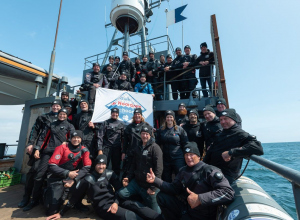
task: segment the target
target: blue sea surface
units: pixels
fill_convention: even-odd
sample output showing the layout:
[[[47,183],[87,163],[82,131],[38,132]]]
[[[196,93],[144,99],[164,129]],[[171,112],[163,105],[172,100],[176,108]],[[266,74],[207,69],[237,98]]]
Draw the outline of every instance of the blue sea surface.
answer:
[[[295,204],[292,187],[291,183],[282,177],[278,175],[258,164],[250,160],[249,164],[244,174],[246,176],[252,179],[262,187],[279,205],[283,207],[286,211],[293,219],[297,219]],[[289,142],[287,143],[270,143],[262,144],[264,150],[264,154],[262,157],[285,166],[300,171],[300,142]],[[243,167],[245,166],[247,161],[244,159]]]

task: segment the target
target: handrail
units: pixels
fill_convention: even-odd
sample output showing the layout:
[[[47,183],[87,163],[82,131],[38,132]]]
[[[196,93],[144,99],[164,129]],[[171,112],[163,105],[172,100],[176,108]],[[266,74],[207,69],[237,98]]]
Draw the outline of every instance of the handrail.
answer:
[[[300,219],[300,172],[291,168],[282,165],[268,160],[259,156],[253,155],[249,157],[251,158],[250,159],[268,169],[291,182],[293,188],[293,192],[295,203],[297,214],[298,219]]]

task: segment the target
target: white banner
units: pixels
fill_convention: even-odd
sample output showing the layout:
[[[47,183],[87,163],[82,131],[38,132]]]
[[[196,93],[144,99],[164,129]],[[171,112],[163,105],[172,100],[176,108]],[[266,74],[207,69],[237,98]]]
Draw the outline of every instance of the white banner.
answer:
[[[110,118],[111,114],[111,108],[119,108],[119,120],[123,121],[126,125],[132,122],[133,112],[135,108],[141,108],[143,116],[146,122],[153,126],[153,99],[152,95],[148,94],[116,90],[107,89],[103,88],[98,88],[96,92],[96,99],[93,116],[91,121],[94,123],[99,123],[104,121]]]

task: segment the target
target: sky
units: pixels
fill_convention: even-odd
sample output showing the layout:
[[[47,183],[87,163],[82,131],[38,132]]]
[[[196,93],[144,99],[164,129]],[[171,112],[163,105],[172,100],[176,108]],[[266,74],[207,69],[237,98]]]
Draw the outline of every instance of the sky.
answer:
[[[212,48],[210,29],[210,15],[216,14],[218,29],[230,107],[235,108],[242,118],[244,130],[254,135],[263,143],[278,142],[291,142],[300,141],[300,120],[296,110],[300,108],[300,76],[299,72],[300,68],[299,56],[300,46],[300,19],[299,15],[300,7],[300,1],[296,0],[283,1],[279,0],[229,1],[170,0],[162,3],[160,7],[153,10],[154,14],[151,18],[151,22],[146,24],[149,30],[148,39],[166,34],[166,18],[165,9],[171,10],[183,5],[188,4],[182,15],[188,17],[183,23],[184,45],[189,44],[193,53],[200,55],[200,43],[207,42],[208,48]],[[55,74],[68,77],[70,85],[77,85],[81,83],[85,58],[105,51],[114,31],[112,27],[105,29],[104,24],[110,22],[109,14],[111,1],[107,0],[65,0],[63,1],[56,49],[56,59],[54,69]],[[48,70],[53,47],[60,0],[18,0],[10,1],[0,0],[0,50],[29,61],[38,66]],[[13,144],[18,140],[22,117],[22,105],[18,106],[0,106],[0,142],[4,143]],[[181,23],[169,26],[169,35],[175,48],[182,45],[182,32]]]

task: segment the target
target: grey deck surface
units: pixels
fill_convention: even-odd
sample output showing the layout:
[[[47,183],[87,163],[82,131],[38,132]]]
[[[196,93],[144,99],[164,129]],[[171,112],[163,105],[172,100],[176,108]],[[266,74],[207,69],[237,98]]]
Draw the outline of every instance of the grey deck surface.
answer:
[[[37,219],[39,220],[46,219],[45,212],[45,208],[41,205],[38,206],[27,212],[22,212],[24,211],[16,206],[22,199],[24,192],[24,185],[18,183],[18,185],[2,188],[0,188],[0,220],[20,219],[24,219],[28,220],[33,219]],[[62,219],[70,219],[74,220],[83,219],[100,219],[94,212],[90,204],[88,204],[90,211],[86,213],[83,213],[73,209],[68,211]],[[86,199],[82,202],[86,205]]]

